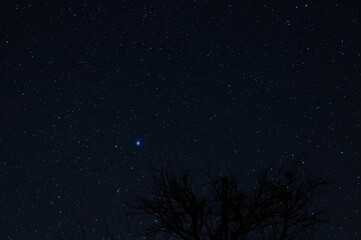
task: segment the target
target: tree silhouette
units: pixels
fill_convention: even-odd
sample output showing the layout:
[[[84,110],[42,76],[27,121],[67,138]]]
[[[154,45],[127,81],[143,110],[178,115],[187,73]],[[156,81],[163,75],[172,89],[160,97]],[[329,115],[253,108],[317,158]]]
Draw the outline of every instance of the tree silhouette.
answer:
[[[213,177],[207,173],[210,183],[210,194],[206,195],[195,191],[187,175],[178,176],[170,171],[158,171],[154,178],[154,185],[150,197],[138,197],[139,203],[134,205],[128,204],[133,209],[152,217],[154,221],[145,228],[143,234],[148,237],[154,237],[160,235],[164,235],[168,238],[173,236],[178,239],[193,240],[227,240],[250,239],[286,240],[309,239],[313,238],[319,224],[325,221],[324,212],[314,210],[314,201],[325,182],[321,180],[302,176],[299,170],[300,160],[291,168],[287,170],[280,169],[273,179],[267,171],[261,172],[257,178],[257,186],[249,190],[242,190],[238,185],[234,177]]]

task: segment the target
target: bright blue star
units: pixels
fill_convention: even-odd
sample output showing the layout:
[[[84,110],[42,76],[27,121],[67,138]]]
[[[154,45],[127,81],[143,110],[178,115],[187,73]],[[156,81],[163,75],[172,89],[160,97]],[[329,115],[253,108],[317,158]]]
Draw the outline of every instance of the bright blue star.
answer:
[[[140,141],[138,141],[140,140],[136,141],[136,145],[139,146],[140,146]]]

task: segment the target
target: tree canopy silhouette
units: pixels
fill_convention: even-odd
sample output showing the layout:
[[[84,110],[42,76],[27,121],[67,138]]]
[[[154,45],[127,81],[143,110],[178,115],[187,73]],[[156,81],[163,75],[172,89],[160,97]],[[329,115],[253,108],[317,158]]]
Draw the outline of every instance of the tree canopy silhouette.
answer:
[[[282,240],[313,239],[318,225],[326,220],[324,211],[315,210],[314,201],[325,182],[321,180],[303,176],[299,170],[300,166],[300,160],[289,169],[282,169],[273,177],[265,170],[258,175],[256,186],[247,191],[239,187],[235,178],[231,176],[227,177],[214,177],[207,173],[210,184],[210,195],[195,191],[187,175],[178,176],[171,171],[158,171],[154,178],[154,183],[150,197],[138,197],[138,204],[128,204],[134,209],[155,219],[145,228],[143,234],[148,237],[154,237],[159,235],[188,240],[224,240],[255,239]]]

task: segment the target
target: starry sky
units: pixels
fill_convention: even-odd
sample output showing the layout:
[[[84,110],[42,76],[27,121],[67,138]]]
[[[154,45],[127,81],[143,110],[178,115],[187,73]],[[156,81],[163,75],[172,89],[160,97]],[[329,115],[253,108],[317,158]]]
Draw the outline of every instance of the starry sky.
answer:
[[[64,230],[72,236],[79,236],[79,225],[85,226],[89,239],[100,239],[106,221],[113,233],[124,239],[137,239],[131,231],[146,224],[140,217],[128,218],[120,199],[132,199],[138,194],[148,194],[154,170],[162,167],[175,169],[179,173],[188,172],[196,182],[202,170],[223,175],[231,170],[238,175],[242,185],[248,185],[258,171],[266,168],[271,170],[288,165],[305,152],[304,167],[306,173],[329,180],[334,183],[318,204],[331,212],[332,221],[322,226],[318,239],[361,239],[361,9],[357,1],[157,1],[110,1],[1,1],[0,10],[0,240],[53,239]]]

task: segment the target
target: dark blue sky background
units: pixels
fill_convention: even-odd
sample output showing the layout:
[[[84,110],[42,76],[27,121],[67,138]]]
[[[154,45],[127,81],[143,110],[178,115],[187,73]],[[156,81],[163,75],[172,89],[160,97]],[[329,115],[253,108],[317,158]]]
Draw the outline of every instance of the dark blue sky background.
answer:
[[[91,239],[100,239],[107,220],[113,232],[125,239],[137,239],[128,231],[141,225],[138,217],[127,221],[120,199],[131,199],[137,194],[147,194],[153,170],[162,167],[171,167],[180,173],[189,172],[196,183],[202,170],[220,174],[234,171],[244,185],[250,184],[255,174],[263,168],[275,169],[290,164],[305,151],[305,173],[322,177],[335,183],[320,204],[332,213],[332,221],[322,227],[318,239],[361,239],[361,47],[360,5],[355,1],[331,1],[60,1],[2,1],[0,8],[0,87],[1,101],[0,126],[0,239],[52,239],[64,229],[71,234],[77,233],[79,224],[84,225]]]

